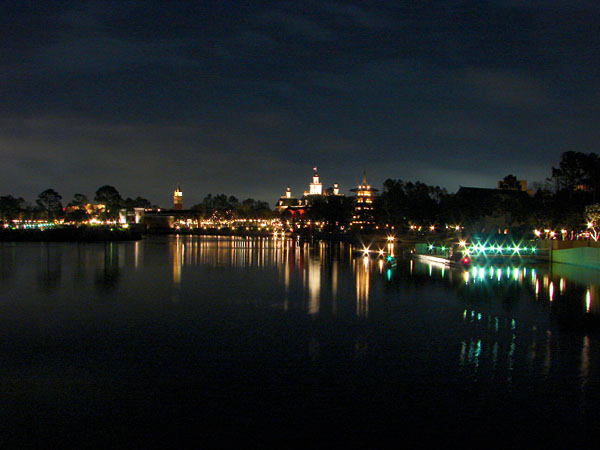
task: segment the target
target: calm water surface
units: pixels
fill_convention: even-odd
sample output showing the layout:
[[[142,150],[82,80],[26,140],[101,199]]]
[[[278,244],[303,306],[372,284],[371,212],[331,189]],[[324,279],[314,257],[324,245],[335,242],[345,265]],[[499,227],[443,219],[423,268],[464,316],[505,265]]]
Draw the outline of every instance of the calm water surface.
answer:
[[[77,441],[107,443],[137,442],[173,444],[192,437],[199,445],[221,445],[233,439],[253,443],[354,443],[375,447],[385,436],[400,446],[410,437],[425,443],[450,443],[474,446],[502,439],[519,446],[525,439],[547,443],[584,444],[596,434],[600,423],[600,345],[597,321],[600,311],[599,272],[569,266],[520,264],[477,265],[467,271],[405,261],[390,269],[380,259],[354,254],[349,244],[299,244],[290,240],[167,236],[113,244],[0,243],[0,417],[3,441],[29,445],[54,447]]]

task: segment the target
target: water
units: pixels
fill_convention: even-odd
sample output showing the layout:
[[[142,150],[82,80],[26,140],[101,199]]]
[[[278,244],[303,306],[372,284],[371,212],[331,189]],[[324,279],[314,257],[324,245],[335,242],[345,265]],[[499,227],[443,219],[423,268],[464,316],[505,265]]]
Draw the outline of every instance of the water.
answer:
[[[233,439],[250,445],[337,444],[377,447],[384,438],[391,438],[396,447],[415,437],[422,445],[448,443],[472,447],[501,439],[519,446],[526,440],[583,445],[598,431],[600,398],[599,273],[571,266],[517,265],[482,265],[466,271],[402,260],[391,269],[375,256],[365,259],[347,244],[299,244],[290,240],[167,236],[133,242],[106,244],[0,243],[0,437],[10,446],[62,447],[73,442],[106,444],[135,443],[174,445],[192,437],[198,446],[222,446]]]

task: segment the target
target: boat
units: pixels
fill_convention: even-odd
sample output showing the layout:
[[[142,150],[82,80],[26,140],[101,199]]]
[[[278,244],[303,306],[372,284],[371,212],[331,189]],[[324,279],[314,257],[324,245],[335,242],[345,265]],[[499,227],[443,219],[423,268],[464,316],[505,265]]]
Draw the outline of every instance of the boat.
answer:
[[[440,264],[448,266],[467,266],[471,263],[469,255],[459,250],[453,246],[441,246],[437,247],[429,244],[417,244],[411,253],[412,258],[423,262]]]
[[[413,253],[412,256],[415,259],[424,262],[432,263],[441,264],[449,266],[453,265],[458,266],[467,266],[470,264],[470,260],[467,256],[463,256],[459,255],[455,258],[447,256],[435,255],[427,254]]]

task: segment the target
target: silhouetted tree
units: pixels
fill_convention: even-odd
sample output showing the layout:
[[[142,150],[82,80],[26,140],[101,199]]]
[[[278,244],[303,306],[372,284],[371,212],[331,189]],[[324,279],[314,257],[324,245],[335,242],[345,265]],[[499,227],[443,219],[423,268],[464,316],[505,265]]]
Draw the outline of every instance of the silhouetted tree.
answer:
[[[325,222],[323,226],[324,231],[332,231],[337,230],[342,226],[348,226],[352,216],[352,212],[354,207],[354,199],[343,196],[332,196],[317,197],[311,201],[310,208],[306,214],[306,218],[315,221]]]
[[[597,193],[600,186],[600,159],[597,154],[593,153],[586,154],[581,152],[569,151],[563,153],[558,168],[552,166],[552,175],[550,179],[555,183],[557,191],[564,190],[573,191],[577,190]]]
[[[510,174],[506,176],[505,176],[501,182],[499,184],[499,189],[512,190],[521,190],[521,185],[515,175]]]
[[[5,196],[0,196],[0,219],[5,220],[12,220],[18,218],[23,211],[25,202],[22,198],[16,198],[11,195]]]
[[[150,208],[152,207],[152,203],[148,200],[139,196],[134,199],[128,197],[123,201],[122,206],[127,209],[140,208]]]
[[[52,189],[47,189],[38,195],[36,202],[40,210],[45,213],[46,217],[51,220],[59,217],[62,213],[62,196]]]
[[[81,207],[89,203],[88,201],[88,197],[83,194],[78,193],[74,194],[73,199],[68,206],[72,206]]]
[[[94,199],[97,202],[105,205],[106,211],[105,215],[110,218],[114,218],[118,215],[118,211],[122,206],[123,201],[121,196],[117,189],[109,185],[105,185],[97,189]]]
[[[376,201],[376,213],[380,224],[390,224],[396,227],[407,227],[410,222],[423,223],[434,223],[440,220],[442,212],[441,205],[448,195],[447,191],[437,186],[430,186],[418,181],[414,182],[407,182],[389,179],[384,182],[382,192]]]

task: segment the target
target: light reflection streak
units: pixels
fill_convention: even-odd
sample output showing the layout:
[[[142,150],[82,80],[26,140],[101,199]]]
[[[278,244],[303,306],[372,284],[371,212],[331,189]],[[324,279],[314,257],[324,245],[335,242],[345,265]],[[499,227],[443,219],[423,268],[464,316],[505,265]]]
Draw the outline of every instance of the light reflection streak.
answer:
[[[544,360],[542,373],[545,379],[548,377],[550,370],[552,361],[551,356],[551,342],[552,334],[550,330],[547,330],[546,334],[545,351],[545,356]]]
[[[493,373],[496,371],[498,359],[498,352],[499,348],[498,343],[499,342],[495,341],[493,346],[492,353],[492,365]]]
[[[134,242],[134,268],[136,269],[140,268],[141,261],[143,256],[142,249],[143,249],[141,240],[139,240]]]
[[[515,351],[516,345],[515,340],[516,342],[516,336],[513,332],[511,339],[507,360],[508,371],[507,376],[507,381],[510,387],[512,385],[513,373],[514,369]]]
[[[583,340],[581,354],[581,363],[579,369],[580,387],[582,391],[584,391],[589,380],[590,368],[590,359],[589,355],[590,347],[590,341],[587,335],[583,337]]]
[[[335,306],[335,302],[337,294],[338,284],[338,262],[339,261],[335,260],[332,263],[332,297],[334,301],[334,308]]]
[[[532,328],[533,335],[532,336],[532,340],[528,357],[529,363],[529,368],[530,372],[532,371],[533,367],[536,357],[537,353],[536,346],[536,337],[535,333],[537,329],[535,325]]]
[[[182,262],[182,251],[183,245],[180,241],[178,234],[174,243],[173,242],[172,261],[172,267],[173,283],[177,285],[181,284]]]
[[[356,287],[356,316],[362,318],[367,318],[369,309],[369,290],[370,288],[369,283],[370,279],[369,264],[369,257],[362,257],[362,265],[358,263],[355,267]]]
[[[590,288],[588,288],[586,292],[586,296],[585,300],[586,306],[586,313],[588,313],[590,312],[591,300],[591,295]]]

